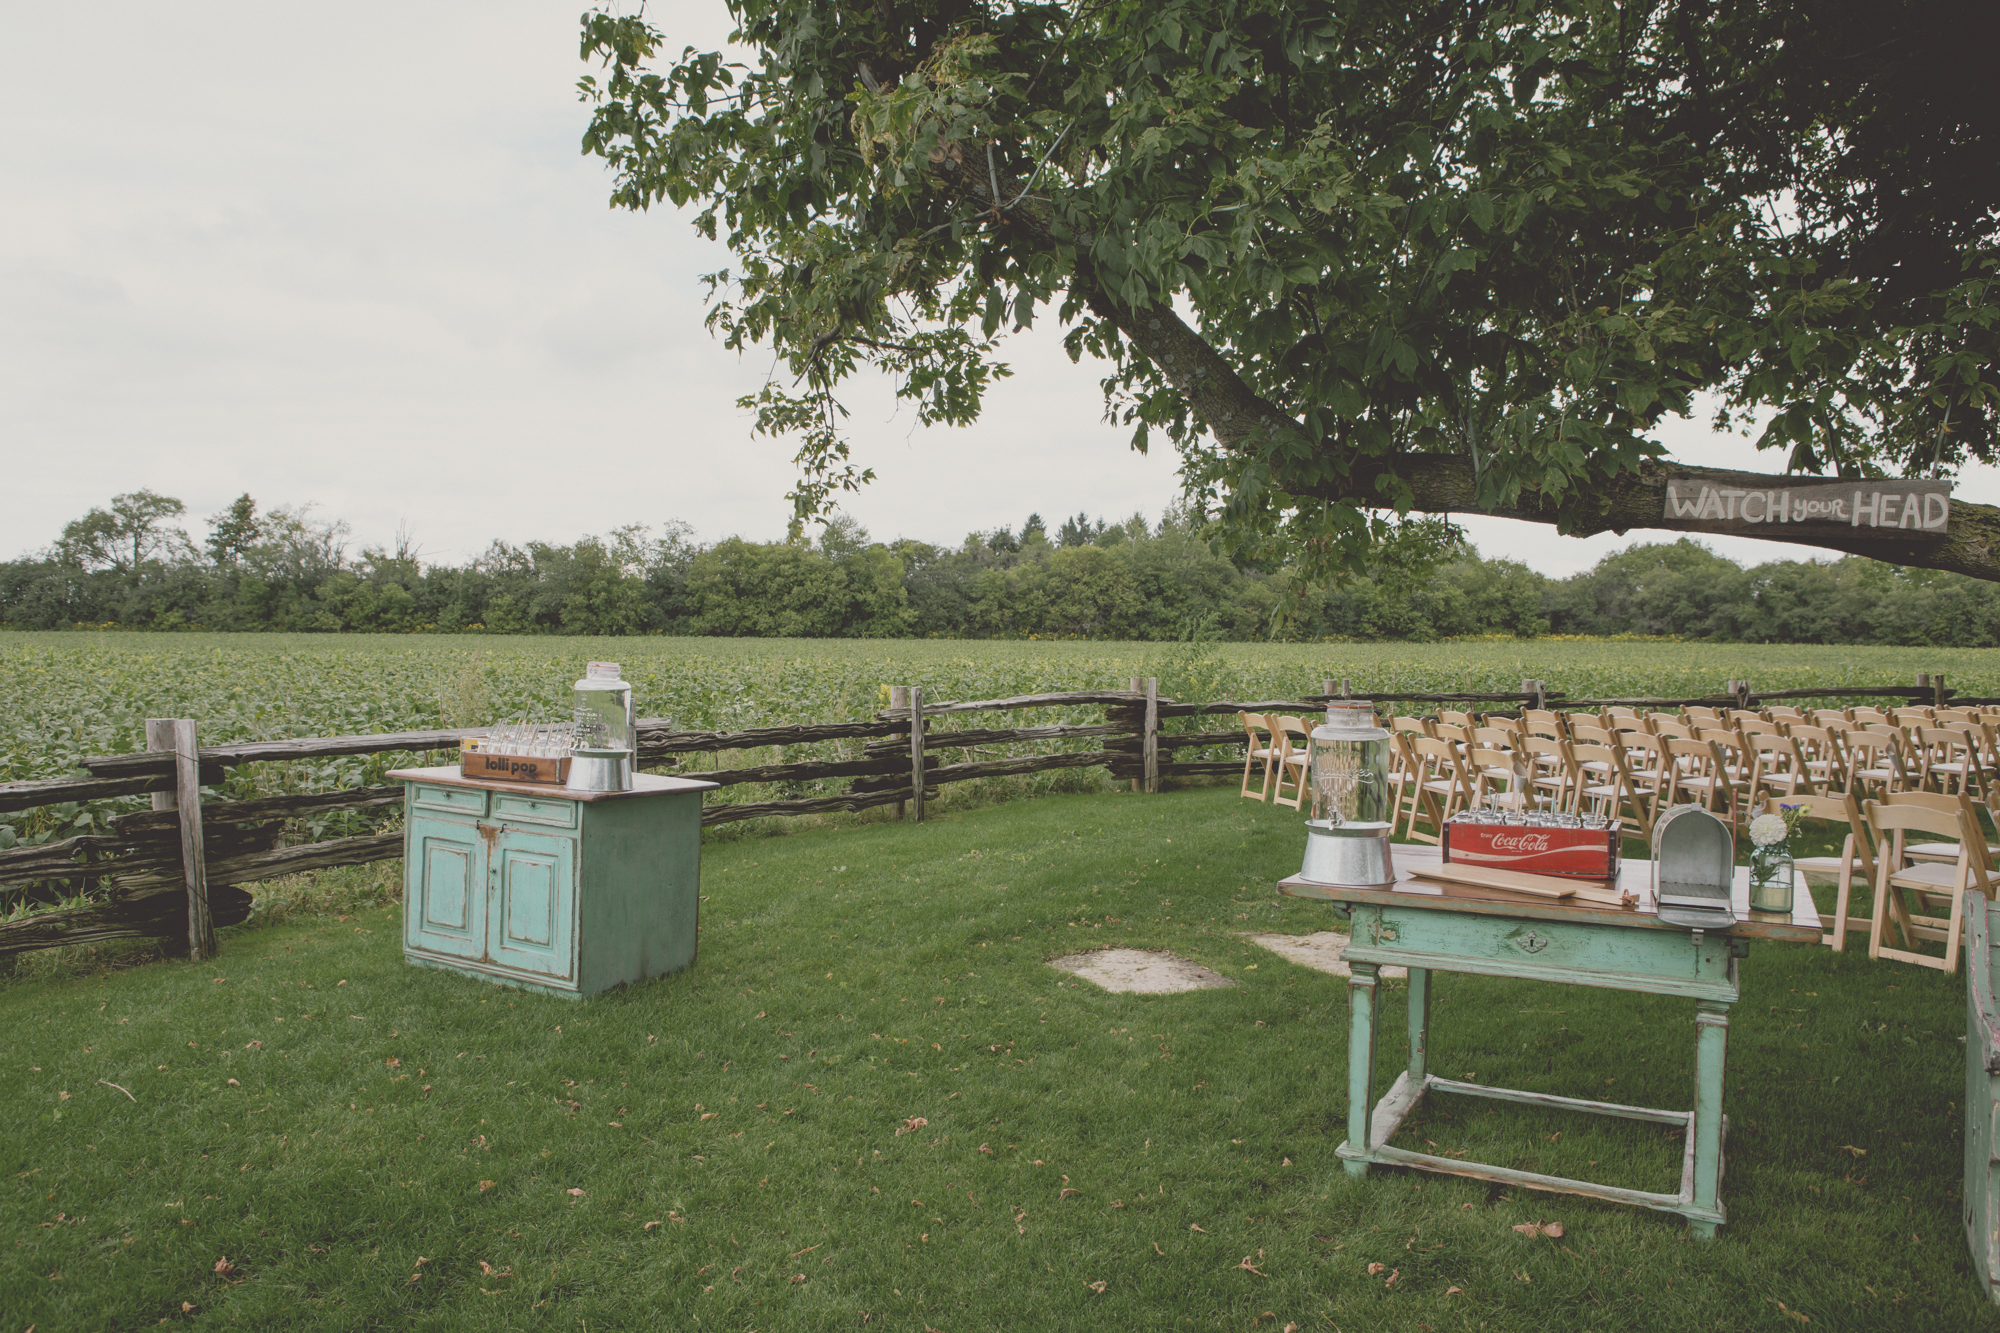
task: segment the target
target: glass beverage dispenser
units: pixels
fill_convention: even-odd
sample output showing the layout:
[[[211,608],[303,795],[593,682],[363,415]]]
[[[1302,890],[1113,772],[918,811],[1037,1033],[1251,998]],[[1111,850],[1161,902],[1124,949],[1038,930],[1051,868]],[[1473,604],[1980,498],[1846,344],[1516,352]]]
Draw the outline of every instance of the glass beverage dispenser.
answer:
[[[585,677],[574,684],[574,748],[567,786],[574,791],[630,791],[636,756],[636,730],[631,685],[621,679],[621,669],[618,663],[590,662]]]
[[[1390,841],[1394,816],[1388,779],[1390,734],[1378,725],[1371,702],[1345,701],[1327,708],[1326,721],[1310,734],[1310,773],[1313,815],[1307,822],[1308,838],[1301,878],[1320,883],[1360,887],[1389,885],[1395,882]]]

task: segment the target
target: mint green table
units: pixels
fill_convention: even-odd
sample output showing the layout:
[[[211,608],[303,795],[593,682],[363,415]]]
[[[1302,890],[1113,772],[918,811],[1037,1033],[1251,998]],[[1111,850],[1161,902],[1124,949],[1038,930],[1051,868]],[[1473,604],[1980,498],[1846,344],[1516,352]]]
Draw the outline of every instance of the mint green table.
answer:
[[[455,767],[397,770],[388,776],[406,783],[404,945],[407,962],[575,998],[679,970],[693,961],[697,943],[701,794],[717,784],[638,773],[632,791],[604,794],[464,778]]]
[[[1624,862],[1620,888],[1641,895],[1637,911],[1559,907],[1448,896],[1442,886],[1409,878],[1408,870],[1439,858],[1438,849],[1398,844],[1394,850],[1399,880],[1393,888],[1369,889],[1328,886],[1293,878],[1280,882],[1281,892],[1334,904],[1350,916],[1350,1004],[1348,1136],[1336,1151],[1351,1175],[1364,1176],[1372,1165],[1395,1165],[1601,1199],[1680,1214],[1698,1237],[1711,1237],[1726,1218],[1719,1191],[1726,1120],[1722,1112],[1729,1007],[1738,999],[1737,963],[1752,938],[1816,944],[1822,929],[1810,896],[1799,879],[1791,922],[1749,919],[1747,869],[1738,868],[1734,906],[1739,925],[1728,935],[1697,935],[1657,920],[1649,897],[1649,862]],[[1696,1031],[1696,1087],[1693,1111],[1668,1111],[1499,1088],[1436,1077],[1426,1066],[1434,972],[1461,972],[1634,991],[1693,1000]],[[1633,1190],[1454,1159],[1390,1146],[1403,1119],[1433,1090],[1674,1125],[1687,1131],[1681,1189],[1671,1194]],[[1391,965],[1408,968],[1409,1063],[1379,1102],[1374,1099],[1379,969]]]

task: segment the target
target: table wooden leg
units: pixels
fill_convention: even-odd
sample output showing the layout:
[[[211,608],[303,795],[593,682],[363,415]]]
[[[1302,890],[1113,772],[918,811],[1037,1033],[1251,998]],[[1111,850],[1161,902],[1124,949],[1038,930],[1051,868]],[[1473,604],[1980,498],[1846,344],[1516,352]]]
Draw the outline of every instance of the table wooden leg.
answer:
[[[1379,967],[1372,963],[1355,962],[1351,965],[1350,986],[1351,1015],[1349,1061],[1348,1145],[1351,1151],[1366,1153],[1372,1149],[1371,1125],[1374,1106],[1373,1087],[1377,1021],[1377,990]],[[1350,1176],[1363,1177],[1368,1173],[1368,1161],[1346,1158],[1343,1165]]]
[[[1693,1131],[1696,1140],[1692,1203],[1700,1208],[1715,1209],[1719,1197],[1728,1010],[1726,1003],[1704,1001],[1697,1004],[1696,1098]],[[1712,1238],[1716,1230],[1715,1222],[1691,1220],[1691,1232],[1698,1238]]]
[[[1408,1072],[1411,1082],[1420,1088],[1427,1074],[1427,1043],[1430,1014],[1431,986],[1432,975],[1430,969],[1412,968],[1408,972],[1408,1016],[1409,1050]]]

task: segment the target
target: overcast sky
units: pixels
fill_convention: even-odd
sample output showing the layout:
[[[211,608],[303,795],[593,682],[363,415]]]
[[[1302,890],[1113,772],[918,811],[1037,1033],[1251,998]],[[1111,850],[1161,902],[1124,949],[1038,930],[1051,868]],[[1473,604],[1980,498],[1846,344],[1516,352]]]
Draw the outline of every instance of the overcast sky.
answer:
[[[577,0],[301,4],[270,0],[98,0],[97,4],[0,5],[0,430],[6,461],[0,559],[49,544],[66,521],[119,492],[149,487],[187,501],[191,532],[245,490],[264,505],[311,503],[351,524],[357,549],[408,529],[430,561],[463,562],[495,539],[566,541],[626,524],[687,520],[701,539],[780,537],[789,514],[790,447],[754,437],[733,401],[762,382],[770,359],[726,354],[705,333],[699,275],[729,263],[677,214],[612,212],[602,163],[579,155]],[[857,459],[880,479],[847,506],[877,537],[955,542],[969,530],[1019,525],[1028,513],[1156,516],[1179,490],[1171,454],[1133,454],[1123,431],[1103,424],[1095,368],[1070,365],[1048,323],[1009,347],[1015,377],[998,385],[977,428],[922,430],[879,384],[849,394]],[[1466,519],[1481,550],[1565,575],[1646,534],[1565,540],[1541,525]],[[728,24],[719,2],[681,0],[649,7],[673,45],[719,46]],[[1764,468],[1747,443],[1683,423],[1663,437],[1686,462]],[[1715,545],[1741,561],[1799,556],[1801,547],[1719,538]],[[2000,474],[1985,469],[1960,480],[1962,497],[2000,502]]]

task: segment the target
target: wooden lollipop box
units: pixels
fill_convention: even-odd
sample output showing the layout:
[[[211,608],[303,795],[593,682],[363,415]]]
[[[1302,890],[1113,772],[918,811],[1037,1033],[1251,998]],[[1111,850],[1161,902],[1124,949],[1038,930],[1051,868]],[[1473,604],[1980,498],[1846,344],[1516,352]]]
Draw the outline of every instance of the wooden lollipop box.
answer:
[[[461,751],[460,772],[463,777],[489,781],[542,785],[564,785],[568,779],[572,761],[570,757],[526,756],[467,749]]]

